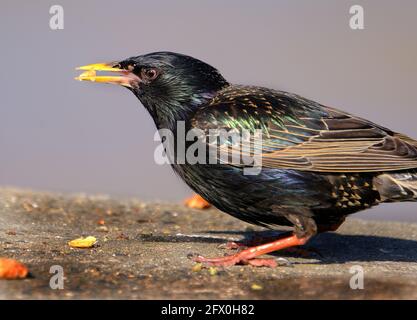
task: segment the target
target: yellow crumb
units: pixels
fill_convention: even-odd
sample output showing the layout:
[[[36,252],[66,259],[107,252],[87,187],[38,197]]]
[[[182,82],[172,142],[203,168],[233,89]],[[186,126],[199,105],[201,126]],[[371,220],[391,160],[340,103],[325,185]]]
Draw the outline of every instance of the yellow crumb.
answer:
[[[96,238],[92,236],[89,236],[85,238],[79,238],[68,242],[68,244],[70,247],[77,248],[89,248],[93,247],[97,240]]]

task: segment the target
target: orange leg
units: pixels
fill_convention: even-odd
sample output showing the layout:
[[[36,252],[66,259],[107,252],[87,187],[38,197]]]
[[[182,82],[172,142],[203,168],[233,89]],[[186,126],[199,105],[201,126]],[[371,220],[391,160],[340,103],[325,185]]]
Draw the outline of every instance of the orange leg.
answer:
[[[304,258],[308,258],[312,256],[312,255],[316,255],[322,257],[324,257],[323,256],[318,249],[312,248],[310,248],[290,247],[282,250],[286,253],[288,253],[298,255]],[[252,241],[247,243],[245,242],[233,242],[235,241],[225,243],[218,246],[218,248],[223,249],[236,250],[240,250],[240,251],[252,246],[256,246],[261,244],[263,242],[259,242],[257,238],[256,241]],[[268,240],[266,241],[262,241],[265,242],[270,241],[272,240]],[[269,236],[268,238],[265,239],[269,239]]]
[[[197,256],[192,258],[195,262],[199,262],[211,266],[232,266],[238,264],[250,264],[256,266],[269,266],[271,267],[276,266],[276,262],[274,263],[272,259],[254,259],[261,255],[269,253],[275,251],[295,246],[304,245],[308,241],[309,237],[299,238],[295,235],[291,235],[281,239],[276,240],[272,242],[248,248],[237,253],[233,255],[217,258],[206,258],[202,256]]]
[[[219,248],[225,249],[238,250],[242,250],[251,247],[259,246],[259,245],[277,240],[277,237],[281,238],[285,238],[287,234],[291,235],[294,233],[290,232],[286,232],[286,233],[278,235],[272,235],[262,236],[254,235],[247,239],[239,241],[233,241],[229,242],[219,245]]]

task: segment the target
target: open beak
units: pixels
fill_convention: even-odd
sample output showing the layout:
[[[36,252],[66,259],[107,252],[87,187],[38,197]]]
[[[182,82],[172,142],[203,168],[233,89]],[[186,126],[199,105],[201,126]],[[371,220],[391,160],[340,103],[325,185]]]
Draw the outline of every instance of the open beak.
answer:
[[[74,79],[81,81],[90,81],[95,82],[116,84],[131,88],[137,87],[141,79],[131,71],[114,67],[118,63],[98,63],[79,67],[75,69],[85,71]],[[97,71],[102,72],[109,73],[106,75],[97,75]]]

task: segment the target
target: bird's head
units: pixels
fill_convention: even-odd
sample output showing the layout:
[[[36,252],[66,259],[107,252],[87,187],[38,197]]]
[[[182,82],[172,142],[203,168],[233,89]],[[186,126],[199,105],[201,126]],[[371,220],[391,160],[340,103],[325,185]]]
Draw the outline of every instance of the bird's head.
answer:
[[[85,71],[76,80],[117,84],[126,87],[136,95],[151,114],[159,128],[168,122],[172,124],[172,120],[184,120],[188,112],[211,99],[218,91],[227,86],[227,82],[215,68],[201,61],[186,55],[168,52],[158,52],[129,58],[118,62],[94,64],[77,68]],[[108,73],[106,75],[97,75],[96,71]]]

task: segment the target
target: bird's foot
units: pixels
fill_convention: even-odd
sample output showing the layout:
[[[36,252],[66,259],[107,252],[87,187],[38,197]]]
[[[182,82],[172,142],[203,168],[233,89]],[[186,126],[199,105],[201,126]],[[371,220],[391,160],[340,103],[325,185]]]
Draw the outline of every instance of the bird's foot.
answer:
[[[298,238],[295,234],[287,237],[268,243],[248,248],[232,255],[216,258],[207,258],[200,255],[195,255],[189,256],[193,261],[201,263],[208,266],[218,266],[227,267],[235,265],[246,265],[259,266],[276,267],[278,263],[275,259],[255,258],[261,255],[275,251],[305,244],[309,238]]]

